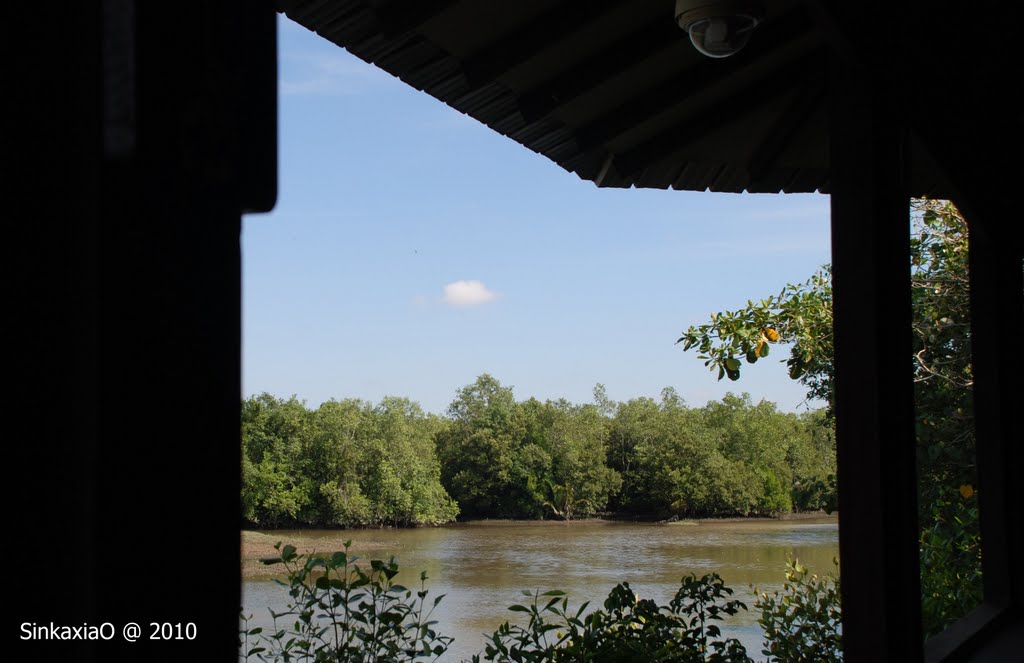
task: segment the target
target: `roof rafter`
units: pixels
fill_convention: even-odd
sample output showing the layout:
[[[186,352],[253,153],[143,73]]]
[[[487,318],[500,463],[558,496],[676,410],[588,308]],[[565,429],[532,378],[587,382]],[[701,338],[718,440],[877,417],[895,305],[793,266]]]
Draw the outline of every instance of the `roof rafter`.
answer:
[[[857,53],[857,44],[855,39],[837,16],[837,8],[834,3],[817,0],[804,0],[804,4],[812,16],[817,28],[827,35],[827,42],[833,51],[841,57],[846,64],[855,65],[859,60]]]
[[[386,38],[393,38],[415,29],[455,4],[459,0],[433,0],[429,2],[421,0],[375,0],[370,3],[374,14],[380,22],[382,35]]]
[[[674,21],[657,19],[643,25],[601,51],[590,56],[585,61],[522,93],[520,103],[523,116],[529,123],[574,100],[600,85],[613,76],[641,63],[661,51],[677,44],[685,37]],[[766,41],[776,45],[770,33],[790,35],[794,32],[807,30],[812,24],[804,8],[797,8],[764,24],[759,29],[757,39],[739,54],[730,59],[729,64],[735,66],[764,53]],[[700,68],[718,72],[725,63],[719,62],[702,62]]]
[[[819,107],[825,96],[825,86],[822,80],[815,80],[801,87],[782,113],[771,126],[764,139],[755,149],[749,160],[747,168],[751,184],[760,181],[774,166],[778,158],[804,127],[807,120]]]
[[[574,4],[563,4],[530,20],[463,61],[462,66],[472,91],[521,64],[562,40],[567,35],[576,32],[622,5],[621,0],[591,0],[584,11]]]
[[[521,111],[527,122],[536,121],[557,108],[575,99],[604,82],[609,78],[633,67],[657,53],[678,43],[681,34],[674,22],[658,19],[646,24],[599,52],[591,55],[583,62],[560,73],[523,93],[520,98]]]
[[[765,67],[771,67],[772,56],[787,51],[808,49],[818,41],[806,31],[809,24],[805,14],[801,13],[805,21],[796,20],[776,22],[773,30],[767,30],[737,56],[728,60],[704,60],[667,80],[660,82],[645,92],[635,94],[629,102],[622,104],[585,125],[577,128],[577,138],[581,149],[586,150],[602,144],[623,132],[639,125],[696,95],[707,95],[707,87],[725,82],[735,77],[749,78],[753,80],[762,75]]]
[[[794,85],[803,85],[809,72],[818,72],[821,57],[805,56],[790,61],[730,95],[699,111],[681,118],[670,128],[659,133],[615,158],[617,171],[630,178],[643,170],[646,166],[683,149],[702,136],[759,108],[785,94],[792,92]]]

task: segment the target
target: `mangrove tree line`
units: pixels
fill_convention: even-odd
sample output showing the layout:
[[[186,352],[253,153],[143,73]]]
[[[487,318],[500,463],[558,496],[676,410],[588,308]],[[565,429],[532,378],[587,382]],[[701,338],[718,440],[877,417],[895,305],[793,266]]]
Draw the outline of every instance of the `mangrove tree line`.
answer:
[[[294,397],[285,399],[266,394],[247,398],[242,407],[243,469],[242,504],[245,519],[258,526],[365,526],[439,524],[461,518],[579,518],[605,513],[648,518],[773,515],[799,510],[829,509],[834,500],[834,441],[830,422],[822,412],[784,413],[765,400],[754,404],[748,395],[731,395],[700,408],[689,408],[672,388],[663,390],[660,399],[636,398],[622,403],[609,400],[602,385],[595,387],[593,403],[574,404],[564,400],[516,400],[512,389],[486,373],[459,391],[443,417],[429,414],[406,398],[386,398],[377,405],[359,400],[329,401],[312,410]]]

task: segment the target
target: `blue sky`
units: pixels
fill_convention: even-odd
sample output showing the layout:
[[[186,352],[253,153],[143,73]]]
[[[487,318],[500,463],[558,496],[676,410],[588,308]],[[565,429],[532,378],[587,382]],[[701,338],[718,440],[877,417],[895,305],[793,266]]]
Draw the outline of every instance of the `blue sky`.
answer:
[[[706,321],[710,313],[775,293],[787,282],[802,281],[830,258],[827,195],[744,195],[670,191],[601,189],[292,23],[280,17],[280,196],[274,213],[246,217],[243,226],[243,387],[245,394],[297,395],[313,407],[330,398],[408,396],[432,412],[443,412],[459,388],[486,371],[515,388],[516,397],[561,398],[588,403],[595,383],[602,382],[614,400],[656,395],[671,385],[694,407],[739,390],[776,402],[784,410],[797,410],[804,390],[786,376],[781,347],[767,360],[747,369],[739,383],[717,382],[693,353],[673,344],[686,326]]]

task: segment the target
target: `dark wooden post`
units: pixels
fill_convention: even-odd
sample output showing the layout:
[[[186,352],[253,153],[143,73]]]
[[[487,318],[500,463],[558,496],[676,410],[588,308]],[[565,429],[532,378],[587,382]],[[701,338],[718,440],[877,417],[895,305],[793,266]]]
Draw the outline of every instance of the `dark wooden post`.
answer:
[[[12,123],[10,242],[18,259],[10,265],[12,290],[10,383],[17,386],[5,439],[11,443],[8,487],[12,516],[9,551],[15,570],[9,604],[18,608],[14,660],[116,661],[236,660],[239,610],[240,352],[240,216],[243,211],[269,209],[274,203],[276,172],[276,21],[272,2],[245,0],[202,4],[108,0],[57,6],[25,2],[10,23],[25,43],[14,48],[13,104],[21,117]],[[20,624],[45,626],[111,625],[116,634],[110,640],[31,640]],[[154,623],[197,627],[180,639],[150,640]],[[142,628],[137,643],[120,637],[130,621]]]
[[[977,471],[982,543],[984,601],[971,612],[925,643],[925,661],[956,661],[973,654],[977,660],[1002,661],[1019,657],[1021,632],[1019,608],[1024,593],[1018,561],[1022,557],[1021,498],[1013,483],[1021,468],[1021,424],[1018,412],[1024,391],[1019,377],[1024,370],[1024,359],[1014,349],[1019,346],[1024,322],[1024,280],[1020,240],[1012,234],[1006,234],[996,221],[1012,217],[1015,212],[1008,197],[976,195],[957,198],[969,224],[971,333]]]
[[[904,167],[905,132],[889,85],[868,68],[837,62],[833,71],[830,138],[836,411],[844,652],[846,661],[918,661],[922,655],[916,506],[908,204]]]
[[[1024,600],[1023,574],[1019,571],[1022,535],[1020,490],[1012,485],[1020,470],[1022,429],[1019,410],[1024,392],[1021,383],[1024,361],[1019,350],[1024,324],[1024,286],[1020,240],[1012,235],[999,240],[1000,229],[995,223],[970,220],[970,282],[972,351],[980,514],[981,518],[984,601],[994,607],[1005,608]],[[1004,204],[1002,212],[1012,217],[1016,212],[1010,204]],[[989,209],[979,206],[982,215]]]

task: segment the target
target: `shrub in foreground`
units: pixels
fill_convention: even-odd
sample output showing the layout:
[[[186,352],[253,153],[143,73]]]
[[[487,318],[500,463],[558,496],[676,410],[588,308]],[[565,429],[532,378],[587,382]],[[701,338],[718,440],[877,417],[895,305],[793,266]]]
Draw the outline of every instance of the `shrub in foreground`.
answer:
[[[589,604],[585,603],[574,611],[570,610],[563,592],[555,590],[542,593],[523,592],[533,599],[529,605],[513,605],[510,610],[527,613],[530,620],[526,626],[514,626],[506,622],[491,636],[482,655],[475,656],[473,661],[574,662],[626,662],[639,661],[662,662],[749,661],[744,647],[736,639],[722,639],[719,626],[715,622],[746,608],[742,602],[729,598],[733,593],[716,573],[698,578],[692,574],[683,578],[676,594],[666,607],[648,599],[639,599],[626,582],[615,585],[601,609],[582,616]]]
[[[274,626],[268,634],[261,627],[250,628],[244,616],[240,642],[240,659],[266,661],[323,661],[363,663],[432,660],[445,653],[454,639],[437,633],[431,614],[444,595],[427,602],[426,575],[421,573],[421,588],[415,592],[392,582],[399,569],[395,561],[370,560],[368,569],[358,565],[346,548],[329,556],[297,554],[295,546],[276,544],[280,555],[264,563],[283,564],[287,572],[290,601],[284,612],[271,611]],[[528,616],[526,625],[505,623],[486,639],[484,650],[472,658],[473,663],[484,661],[527,663],[558,662],[630,663],[640,661],[655,663],[748,663],[752,660],[739,640],[723,637],[719,622],[748,608],[736,598],[716,572],[698,578],[693,574],[683,577],[674,597],[665,605],[638,597],[626,582],[614,586],[601,608],[587,613],[588,603],[571,610],[565,591],[523,592],[531,601],[508,609]],[[763,653],[772,661],[841,661],[841,635],[838,580],[831,576],[821,579],[794,560],[788,566],[782,592],[761,593],[756,600],[765,639]]]
[[[812,574],[797,560],[792,560],[786,567],[786,579],[781,592],[760,593],[755,603],[761,614],[758,620],[764,635],[764,654],[769,662],[792,663],[807,661],[829,663],[842,661],[839,580],[833,575],[822,577]]]
[[[243,660],[300,661],[369,663],[432,659],[446,652],[453,638],[437,634],[429,617],[444,595],[437,596],[427,607],[426,573],[421,573],[421,588],[415,592],[392,582],[399,569],[395,561],[370,560],[369,570],[354,563],[359,559],[348,554],[350,542],[345,542],[345,550],[326,556],[297,554],[295,546],[278,543],[275,547],[280,553],[279,557],[263,560],[267,564],[283,564],[288,574],[289,583],[277,582],[288,587],[291,600],[283,612],[271,611],[273,631],[265,634],[261,627],[248,628],[244,615],[239,654]]]

